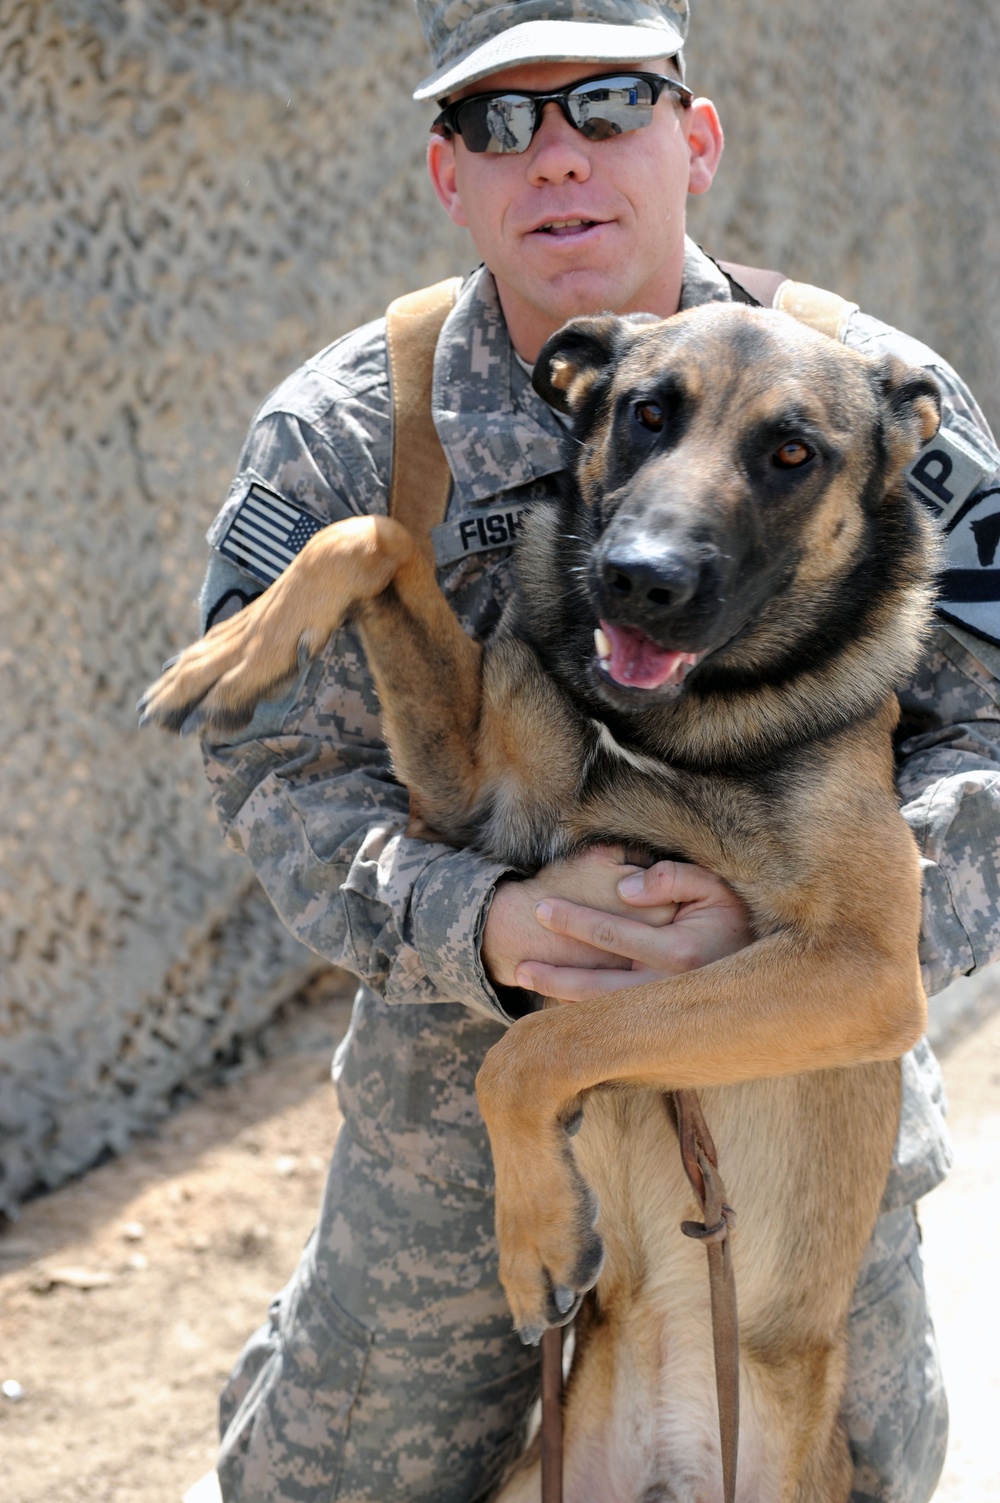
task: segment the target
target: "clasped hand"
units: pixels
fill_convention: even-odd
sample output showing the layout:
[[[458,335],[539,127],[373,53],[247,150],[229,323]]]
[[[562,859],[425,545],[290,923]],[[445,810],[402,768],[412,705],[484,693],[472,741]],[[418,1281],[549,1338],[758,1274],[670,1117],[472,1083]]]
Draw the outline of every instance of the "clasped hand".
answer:
[[[625,862],[619,848],[598,847],[548,866],[528,880],[499,882],[488,914],[482,944],[482,958],[492,982],[520,987],[569,1003],[686,972],[741,949],[752,941],[749,914],[741,899],[720,877],[696,865],[669,859],[645,869]]]

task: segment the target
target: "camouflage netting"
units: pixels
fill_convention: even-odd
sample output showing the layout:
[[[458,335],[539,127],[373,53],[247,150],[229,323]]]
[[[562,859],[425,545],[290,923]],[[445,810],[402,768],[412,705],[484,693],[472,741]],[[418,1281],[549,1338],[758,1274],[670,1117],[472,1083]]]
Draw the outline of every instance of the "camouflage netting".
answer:
[[[0,1210],[38,1183],[55,1184],[163,1113],[178,1085],[191,1081],[257,1028],[317,967],[317,959],[286,935],[242,860],[223,849],[204,791],[197,748],[135,729],[134,701],[165,658],[194,634],[206,527],[224,494],[255,404],[303,355],[380,310],[395,293],[470,263],[470,253],[437,208],[422,175],[424,115],[409,102],[405,85],[424,64],[419,34],[407,0],[332,6],[326,0],[205,4],[50,0],[0,8],[0,117],[3,134],[0,254],[3,407],[7,415],[2,508],[2,690],[9,749],[0,776],[0,1134]]]
[[[320,964],[285,935],[241,861],[222,849],[203,787],[196,748],[135,731],[133,701],[162,660],[193,634],[205,528],[222,498],[254,405],[301,357],[382,308],[394,293],[472,264],[474,256],[434,204],[422,173],[423,133],[433,111],[407,100],[425,59],[409,0],[123,0],[31,0],[0,6],[0,317],[6,434],[2,509],[2,692],[10,750],[0,775],[0,1210],[82,1168],[166,1111],[175,1092],[230,1056]],[[721,100],[731,135],[726,170],[694,221],[708,246],[830,285],[935,343],[969,375],[994,414],[999,411],[996,296],[1000,247],[995,16],[978,0],[947,8],[931,0],[898,7],[763,0],[701,0],[695,14],[690,77]]]

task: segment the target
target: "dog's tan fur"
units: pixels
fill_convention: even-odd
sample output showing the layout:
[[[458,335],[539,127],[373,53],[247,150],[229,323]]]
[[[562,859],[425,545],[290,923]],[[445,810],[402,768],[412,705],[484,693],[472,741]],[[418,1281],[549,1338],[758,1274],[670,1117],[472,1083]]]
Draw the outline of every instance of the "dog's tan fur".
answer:
[[[486,652],[464,635],[407,532],[391,519],[356,519],[318,533],[265,596],[191,647],[147,695],[146,714],[176,728],[191,712],[219,728],[240,724],[350,612],[361,629],[397,771],[412,793],[415,830],[500,853],[528,868],[599,839],[679,855],[722,875],[747,902],[757,939],[745,950],[667,981],[521,1017],[487,1056],[476,1084],[495,1156],[501,1277],[518,1327],[536,1330],[553,1319],[552,1289],[583,1291],[597,1270],[589,1188],[597,1192],[606,1261],[577,1322],[577,1353],[566,1403],[566,1503],[708,1503],[722,1496],[704,1253],[677,1230],[696,1211],[660,1098],[663,1089],[698,1087],[738,1218],[732,1248],[740,1303],[742,1412],[739,1499],[845,1503],[851,1466],[838,1411],[844,1380],[847,1306],[885,1184],[899,1112],[899,1056],[921,1035],[926,1011],[917,960],[921,881],[914,844],[896,809],[891,742],[897,712],[890,684],[914,662],[927,604],[927,535],[915,543],[913,577],[874,605],[863,635],[818,658],[793,684],[762,682],[704,703],[682,694],[663,729],[652,709],[627,747],[567,698],[522,633],[501,627]],[[839,456],[829,483],[777,541],[792,560],[781,598],[764,604],[741,651],[751,672],[805,632],[817,599],[838,588],[864,542],[872,452],[851,435],[876,424],[869,364],[777,316],[705,309],[628,335],[627,355],[591,417],[575,475],[583,508],[606,507],[620,400],[660,380],[669,358],[693,416],[683,443],[691,502],[720,534],[749,523],[728,432],[758,432],[792,406]],[[906,505],[901,469],[938,422],[934,399],[900,366],[887,373],[879,506]],[[544,601],[559,518],[551,511],[533,519],[520,580],[523,598]],[[551,385],[577,413],[594,397],[596,374],[571,344],[551,358]],[[750,767],[795,733],[803,746],[778,796]],[[529,1453],[503,1488],[504,1503],[537,1503],[538,1459]],[[766,361],[748,368],[739,355],[744,331],[765,340]],[[625,485],[623,501],[669,472],[657,459]],[[584,1123],[571,1148],[565,1128],[585,1100]],[[828,703],[844,707],[837,723],[817,730]],[[682,325],[669,348],[657,331]]]

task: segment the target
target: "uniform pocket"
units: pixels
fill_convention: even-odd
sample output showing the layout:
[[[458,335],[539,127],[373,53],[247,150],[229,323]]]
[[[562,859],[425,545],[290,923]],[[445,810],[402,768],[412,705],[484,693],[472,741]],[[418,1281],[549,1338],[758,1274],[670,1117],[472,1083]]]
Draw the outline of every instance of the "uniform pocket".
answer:
[[[272,1316],[270,1353],[225,1436],[218,1468],[225,1503],[271,1503],[278,1496],[286,1503],[315,1503],[316,1497],[335,1498],[339,1482],[350,1415],[364,1375],[372,1334],[337,1303],[316,1277],[312,1238],[301,1258],[296,1274],[281,1296]]]

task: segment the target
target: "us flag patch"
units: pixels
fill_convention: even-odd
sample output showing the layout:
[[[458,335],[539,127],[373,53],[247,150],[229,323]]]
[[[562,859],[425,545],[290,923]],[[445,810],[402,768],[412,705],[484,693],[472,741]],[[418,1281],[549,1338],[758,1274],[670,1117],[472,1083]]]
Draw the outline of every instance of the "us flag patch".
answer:
[[[310,538],[326,525],[302,507],[272,492],[259,483],[254,483],[250,487],[218,545],[218,551],[244,571],[268,584],[273,583],[288,566]]]

